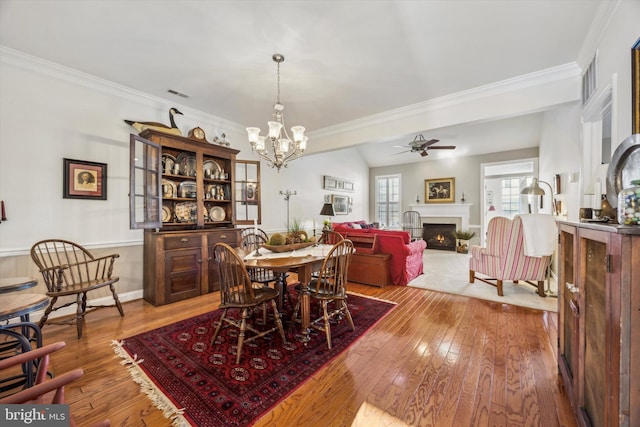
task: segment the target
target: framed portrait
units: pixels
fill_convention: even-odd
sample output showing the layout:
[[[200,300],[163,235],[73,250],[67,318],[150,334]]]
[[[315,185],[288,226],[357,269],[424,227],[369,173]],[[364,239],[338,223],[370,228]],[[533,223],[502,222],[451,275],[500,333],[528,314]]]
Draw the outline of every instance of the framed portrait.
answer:
[[[94,162],[63,158],[63,198],[88,199],[103,200],[107,200],[107,164]]]
[[[323,179],[323,189],[332,190],[337,188],[337,183],[336,178],[335,178],[328,176],[324,176]]]
[[[425,179],[425,203],[453,203],[455,199],[455,178],[440,178],[436,179]]]
[[[242,200],[247,204],[258,204],[258,192],[257,183],[251,182],[243,183],[243,195]]]
[[[349,210],[348,197],[346,196],[332,195],[332,202],[334,209],[335,215],[347,215]]]

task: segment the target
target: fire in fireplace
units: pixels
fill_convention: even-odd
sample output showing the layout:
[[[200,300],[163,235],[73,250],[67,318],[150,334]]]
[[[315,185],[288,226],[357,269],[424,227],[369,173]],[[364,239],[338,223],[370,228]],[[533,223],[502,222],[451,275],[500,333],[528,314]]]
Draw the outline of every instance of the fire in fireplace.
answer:
[[[423,239],[427,244],[427,249],[431,249],[455,251],[456,247],[456,240],[453,235],[456,229],[456,224],[423,223]]]

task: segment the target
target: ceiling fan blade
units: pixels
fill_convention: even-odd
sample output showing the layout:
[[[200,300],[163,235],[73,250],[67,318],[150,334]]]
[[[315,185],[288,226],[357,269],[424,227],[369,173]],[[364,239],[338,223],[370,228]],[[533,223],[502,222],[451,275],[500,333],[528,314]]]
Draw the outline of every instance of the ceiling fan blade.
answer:
[[[406,150],[404,151],[399,152],[393,154],[396,155],[412,151],[413,150]]]
[[[429,150],[434,149],[454,149],[457,147],[455,146],[434,146],[430,147],[427,147],[425,148]]]
[[[398,148],[412,148],[411,146],[403,145],[394,145],[391,147]]]
[[[429,147],[434,144],[440,141],[437,139],[432,139],[430,140],[425,142],[422,146],[424,148]]]

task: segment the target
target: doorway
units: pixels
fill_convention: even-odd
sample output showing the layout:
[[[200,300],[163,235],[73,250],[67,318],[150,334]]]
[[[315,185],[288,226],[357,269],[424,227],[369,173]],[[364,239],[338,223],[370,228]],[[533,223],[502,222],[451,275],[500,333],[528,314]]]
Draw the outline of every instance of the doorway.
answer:
[[[531,184],[538,171],[538,158],[531,158],[501,162],[485,163],[481,164],[481,181],[483,185],[481,216],[482,229],[481,238],[481,244],[485,246],[485,238],[489,221],[494,217],[501,216],[512,219],[516,214],[538,212],[539,197],[522,195],[520,193],[524,188]]]

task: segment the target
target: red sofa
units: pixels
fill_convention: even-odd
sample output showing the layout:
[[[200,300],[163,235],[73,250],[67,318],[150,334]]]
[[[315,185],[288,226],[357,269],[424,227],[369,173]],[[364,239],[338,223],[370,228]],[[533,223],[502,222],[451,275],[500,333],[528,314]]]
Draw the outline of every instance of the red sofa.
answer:
[[[365,235],[373,233],[377,234],[376,243],[373,253],[386,253],[391,255],[389,267],[390,279],[391,283],[395,285],[405,285],[414,278],[423,273],[423,253],[426,248],[426,243],[423,239],[411,242],[409,232],[398,230],[381,230],[363,221],[355,221],[357,222],[332,223],[333,229],[341,234],[347,239],[350,235]]]

